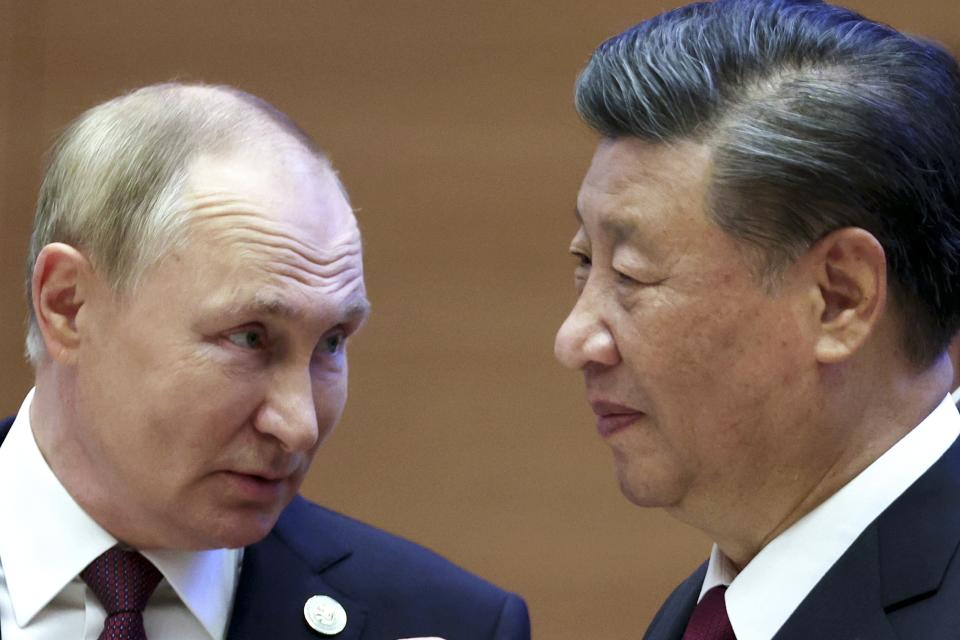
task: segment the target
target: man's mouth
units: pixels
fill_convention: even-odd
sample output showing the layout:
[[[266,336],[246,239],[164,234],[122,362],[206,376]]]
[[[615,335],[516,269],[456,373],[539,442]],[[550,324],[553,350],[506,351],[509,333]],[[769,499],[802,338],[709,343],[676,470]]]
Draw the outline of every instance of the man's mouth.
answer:
[[[627,405],[600,398],[595,398],[588,401],[596,417],[597,429],[601,436],[605,438],[633,424],[643,417],[645,413]]]

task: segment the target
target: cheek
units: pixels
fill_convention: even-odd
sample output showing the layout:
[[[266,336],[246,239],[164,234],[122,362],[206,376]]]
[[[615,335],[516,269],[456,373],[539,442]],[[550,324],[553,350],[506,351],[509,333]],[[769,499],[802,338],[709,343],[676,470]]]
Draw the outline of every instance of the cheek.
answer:
[[[313,381],[313,396],[318,422],[318,426],[321,430],[321,437],[325,436],[339,420],[345,407],[348,393],[347,373],[344,370],[341,374],[333,375],[326,375]]]
[[[671,437],[696,442],[704,439],[713,444],[736,443],[759,415],[774,411],[778,401],[796,377],[798,348],[802,348],[800,333],[791,316],[770,299],[733,292],[728,295],[705,296],[689,304],[653,308],[646,317],[633,316],[630,325],[636,329],[629,336],[630,348],[621,350],[641,392],[645,394],[658,421]]]
[[[691,384],[691,390],[700,400],[696,408],[705,418],[698,423],[699,437],[708,437],[718,448],[747,449],[755,445],[763,448],[770,425],[778,424],[783,416],[794,412],[785,410],[794,397],[802,394],[799,379],[803,368],[801,360],[803,339],[793,319],[774,307],[764,305],[745,310],[724,325],[702,333],[698,373],[700,377]]]
[[[771,299],[734,292],[727,295],[710,296],[658,316],[655,330],[649,339],[661,360],[666,373],[680,384],[693,385],[692,392],[715,388],[729,389],[734,382],[754,377],[764,378],[764,372],[779,367],[790,353],[796,331],[788,316],[781,312]]]
[[[715,304],[705,300],[693,300],[682,304],[664,303],[635,310],[620,323],[627,330],[616,340],[624,359],[636,370],[641,381],[677,392],[694,392],[699,387],[709,387],[720,382],[717,373],[737,361],[742,353],[744,333],[743,323],[737,321],[739,314],[736,306],[720,299]]]
[[[157,371],[150,383],[147,404],[151,412],[148,421],[155,425],[157,433],[184,443],[189,447],[198,449],[209,448],[210,442],[222,444],[250,422],[254,413],[264,400],[264,385],[257,375],[232,375],[216,364],[199,358],[186,358],[161,373]]]

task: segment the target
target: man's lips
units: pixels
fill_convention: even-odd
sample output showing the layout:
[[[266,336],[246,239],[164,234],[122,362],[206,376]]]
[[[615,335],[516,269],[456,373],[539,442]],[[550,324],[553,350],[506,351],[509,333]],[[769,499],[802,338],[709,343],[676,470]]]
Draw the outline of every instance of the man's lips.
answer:
[[[222,476],[227,480],[230,493],[250,502],[266,504],[272,504],[288,496],[295,474],[278,470],[262,469],[249,469],[235,470],[231,469],[222,472]]]
[[[272,459],[266,457],[260,460],[233,461],[222,464],[221,470],[231,474],[250,477],[265,482],[281,482],[286,481],[297,475],[304,466],[304,460],[297,456],[282,457],[278,456]]]
[[[292,474],[292,472],[286,473],[267,470],[268,471],[256,470],[249,471],[239,470],[230,470],[229,473],[237,474],[243,476],[247,476],[256,480],[267,482],[280,482],[289,478]]]
[[[597,418],[596,422],[598,431],[602,437],[606,437],[632,424],[644,416],[643,412],[623,404],[601,399],[592,399],[588,401]]]

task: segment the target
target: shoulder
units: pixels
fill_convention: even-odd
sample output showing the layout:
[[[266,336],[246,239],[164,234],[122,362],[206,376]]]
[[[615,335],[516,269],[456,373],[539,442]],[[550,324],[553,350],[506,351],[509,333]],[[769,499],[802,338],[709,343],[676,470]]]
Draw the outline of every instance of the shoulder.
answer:
[[[380,576],[390,574],[406,582],[415,583],[422,588],[440,587],[468,590],[482,596],[502,597],[506,592],[457,566],[429,549],[405,539],[298,497],[286,510],[274,533],[304,555],[311,554],[313,545],[322,540],[335,543],[350,551],[349,563],[374,568]]]
[[[525,638],[529,635],[527,609],[522,599],[457,566],[431,550],[405,539],[298,497],[286,510],[273,533],[303,557],[326,553],[322,546],[344,549],[344,557],[323,572],[341,588],[368,602],[381,602],[395,611],[421,612],[428,606],[430,616],[448,616],[452,619],[471,620],[500,631],[486,637]]]

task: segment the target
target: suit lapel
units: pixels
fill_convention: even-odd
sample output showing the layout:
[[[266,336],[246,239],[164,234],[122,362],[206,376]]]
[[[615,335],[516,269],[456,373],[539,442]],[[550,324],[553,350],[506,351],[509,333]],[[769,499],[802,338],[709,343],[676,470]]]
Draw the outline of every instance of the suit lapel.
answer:
[[[897,638],[886,613],[894,609],[921,601],[937,592],[960,540],[960,439],[940,459],[868,527],[801,604],[775,636],[777,640],[796,640],[820,637],[843,639],[856,638],[884,640]]]
[[[910,600],[934,593],[942,582],[948,566],[960,542],[960,439],[958,439],[935,465],[878,519],[877,526],[879,534],[883,581],[882,602],[888,610]]]
[[[13,416],[0,420],[0,445],[3,442],[13,423],[15,418]]]
[[[855,542],[851,548],[840,558],[788,619],[774,637],[777,640],[808,640],[812,638],[829,638],[839,640],[897,640],[896,636],[888,621],[882,606],[880,568],[877,562],[879,543],[876,529],[872,524]]]
[[[366,607],[326,580],[323,572],[346,559],[351,553],[345,544],[320,529],[307,526],[306,510],[313,508],[299,496],[284,512],[273,531],[264,540],[245,549],[241,573],[226,640],[249,640],[272,637],[294,640],[315,640],[326,637],[311,629],[306,623],[303,610],[305,602],[313,595],[328,595],[341,604],[347,612],[347,625],[341,633],[330,637],[339,640],[355,640],[361,637],[367,614]]]
[[[644,636],[644,640],[680,640],[685,630],[688,621],[697,602],[708,564],[704,563],[701,567],[676,588],[658,612]]]

